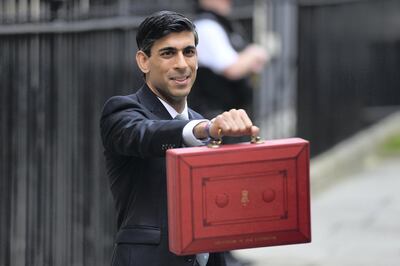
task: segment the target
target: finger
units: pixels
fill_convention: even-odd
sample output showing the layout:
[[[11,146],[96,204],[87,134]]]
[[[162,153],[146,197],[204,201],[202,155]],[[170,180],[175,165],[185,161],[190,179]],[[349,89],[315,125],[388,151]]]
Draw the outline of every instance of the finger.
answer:
[[[259,136],[260,132],[260,129],[256,126],[252,126],[251,129],[251,136]]]
[[[245,128],[244,132],[250,135],[251,133],[251,128],[253,125],[252,121],[251,120],[247,114],[243,109],[239,109],[241,110],[238,110],[240,114],[240,117],[243,123]]]
[[[233,111],[231,110],[228,112],[224,112],[223,115],[224,122],[226,123],[227,127],[224,132],[224,135],[231,135],[238,131],[238,128],[235,121]]]
[[[226,134],[227,131],[228,133],[230,128],[229,125],[226,121],[223,115],[218,115],[217,117],[211,120],[212,122],[212,123],[210,127],[210,133],[211,137],[215,138],[219,138]]]
[[[238,133],[244,133],[250,129],[250,125],[248,128],[246,125],[245,120],[243,120],[242,116],[245,115],[246,117],[246,112],[245,114],[244,110],[232,110],[232,115],[233,121],[238,129]]]

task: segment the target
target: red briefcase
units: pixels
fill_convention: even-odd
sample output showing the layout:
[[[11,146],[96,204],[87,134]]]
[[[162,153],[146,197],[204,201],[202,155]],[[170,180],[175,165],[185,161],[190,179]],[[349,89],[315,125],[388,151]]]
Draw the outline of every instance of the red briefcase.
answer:
[[[246,143],[223,145],[218,148],[200,147],[172,149],[168,150],[166,155],[167,167],[169,245],[171,252],[181,255],[256,247],[311,242],[310,209],[309,158],[309,143],[303,139],[295,138],[271,140],[255,144]]]

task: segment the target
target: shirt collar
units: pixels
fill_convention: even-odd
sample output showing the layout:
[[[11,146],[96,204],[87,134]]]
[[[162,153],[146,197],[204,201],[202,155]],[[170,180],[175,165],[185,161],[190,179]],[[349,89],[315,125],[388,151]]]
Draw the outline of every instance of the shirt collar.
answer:
[[[162,99],[158,97],[157,97],[161,102],[167,110],[169,114],[170,114],[172,118],[174,118],[179,114],[172,106]],[[185,102],[185,106],[183,111],[182,111],[181,115],[185,117],[185,119],[189,120],[189,116],[187,102]]]

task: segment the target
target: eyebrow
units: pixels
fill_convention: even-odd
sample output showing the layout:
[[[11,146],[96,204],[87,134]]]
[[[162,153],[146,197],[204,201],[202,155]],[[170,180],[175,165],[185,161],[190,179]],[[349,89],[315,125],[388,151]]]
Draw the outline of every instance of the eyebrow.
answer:
[[[165,47],[160,49],[159,48],[158,52],[169,51],[177,51],[178,49],[174,47]],[[196,49],[196,47],[192,45],[190,45],[185,47],[184,46],[183,50],[192,49]]]
[[[165,47],[160,49],[159,48],[158,52],[169,51],[176,51],[177,49],[173,47]]]

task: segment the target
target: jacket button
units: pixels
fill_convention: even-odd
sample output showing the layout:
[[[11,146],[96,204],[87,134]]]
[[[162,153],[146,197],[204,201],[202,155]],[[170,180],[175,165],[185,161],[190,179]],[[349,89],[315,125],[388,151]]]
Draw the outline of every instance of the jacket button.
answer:
[[[193,262],[193,258],[189,257],[188,259],[187,257],[187,262]]]

